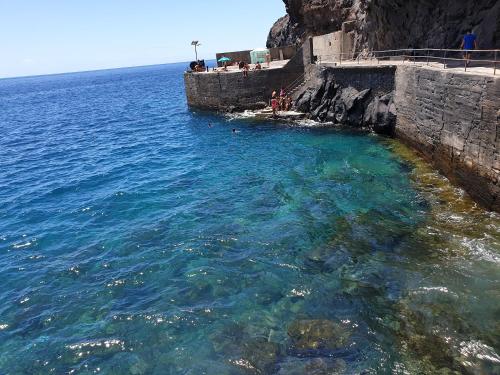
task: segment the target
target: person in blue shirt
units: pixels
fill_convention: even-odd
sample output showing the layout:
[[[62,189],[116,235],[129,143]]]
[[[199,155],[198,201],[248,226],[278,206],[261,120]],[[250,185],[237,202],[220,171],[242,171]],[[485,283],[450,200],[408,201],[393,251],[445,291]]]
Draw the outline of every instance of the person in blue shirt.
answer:
[[[469,65],[471,57],[471,55],[470,51],[471,51],[477,48],[477,43],[476,39],[477,39],[476,35],[474,34],[472,30],[468,30],[466,35],[463,38],[463,40],[460,48],[464,50],[464,59],[466,60],[466,64]]]

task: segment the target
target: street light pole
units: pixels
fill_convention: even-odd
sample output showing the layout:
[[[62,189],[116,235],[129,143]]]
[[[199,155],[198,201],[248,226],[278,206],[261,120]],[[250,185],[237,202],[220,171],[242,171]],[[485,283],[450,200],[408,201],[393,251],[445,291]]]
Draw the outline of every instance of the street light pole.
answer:
[[[195,51],[196,61],[198,61],[197,48],[197,47],[201,45],[199,42],[200,41],[193,41],[192,40],[191,45],[194,46]]]

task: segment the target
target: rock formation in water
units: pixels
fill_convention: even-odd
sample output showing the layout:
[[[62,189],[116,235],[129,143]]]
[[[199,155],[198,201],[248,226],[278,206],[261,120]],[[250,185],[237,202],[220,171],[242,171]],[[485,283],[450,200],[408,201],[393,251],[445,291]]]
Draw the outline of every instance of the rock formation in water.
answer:
[[[286,7],[287,15],[279,19],[271,29],[267,43],[268,47],[273,47],[299,43],[309,36],[319,35],[341,30],[354,33],[355,48],[358,52],[364,48],[375,50],[402,48],[458,48],[462,37],[468,28],[473,28],[477,35],[480,48],[500,48],[500,0],[482,0],[468,1],[464,0],[422,1],[394,0],[283,0]]]
[[[338,124],[361,128],[369,129],[379,134],[392,135],[394,132],[396,121],[396,108],[393,102],[393,93],[388,93],[384,95],[380,96],[373,95],[370,89],[359,91],[351,86],[343,87],[336,83],[333,71],[330,69],[326,69],[321,72],[320,83],[307,89],[302,93],[298,97],[294,104],[297,110],[304,113],[308,113],[311,119],[322,122],[331,122]]]

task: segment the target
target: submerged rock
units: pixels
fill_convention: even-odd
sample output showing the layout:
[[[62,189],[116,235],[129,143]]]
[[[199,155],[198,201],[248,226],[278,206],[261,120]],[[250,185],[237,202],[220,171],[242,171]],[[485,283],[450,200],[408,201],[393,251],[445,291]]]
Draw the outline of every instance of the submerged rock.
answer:
[[[254,339],[244,344],[243,357],[257,369],[261,373],[267,373],[274,372],[280,352],[280,347],[278,344],[261,339]]]
[[[297,320],[288,327],[288,334],[292,343],[292,349],[296,351],[305,353],[313,351],[332,351],[344,347],[347,343],[351,333],[343,326],[330,320]]]
[[[318,357],[319,358],[305,359],[291,358],[281,363],[277,375],[339,375],[345,373],[346,367],[346,363],[342,359],[338,359]]]

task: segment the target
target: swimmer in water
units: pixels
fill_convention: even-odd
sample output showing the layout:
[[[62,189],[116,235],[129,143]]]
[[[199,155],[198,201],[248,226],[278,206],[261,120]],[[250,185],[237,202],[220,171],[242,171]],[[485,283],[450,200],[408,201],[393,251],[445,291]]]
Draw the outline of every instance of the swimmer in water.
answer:
[[[210,122],[208,125],[208,128],[212,128],[212,124]]]

